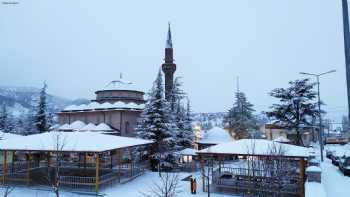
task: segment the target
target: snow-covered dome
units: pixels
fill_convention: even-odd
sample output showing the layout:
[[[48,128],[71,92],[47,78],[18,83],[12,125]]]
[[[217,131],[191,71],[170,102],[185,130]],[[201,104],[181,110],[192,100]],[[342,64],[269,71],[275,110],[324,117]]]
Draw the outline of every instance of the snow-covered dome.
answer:
[[[111,127],[104,123],[101,123],[97,125],[95,129],[97,131],[113,131],[113,129]]]
[[[125,80],[121,78],[120,79],[114,80],[110,82],[105,86],[103,90],[126,90],[139,91],[135,84],[133,82]]]
[[[91,131],[95,130],[96,126],[95,124],[91,123],[90,123],[86,125],[79,130],[80,131]]]
[[[219,144],[221,143],[233,141],[233,137],[231,137],[231,136],[227,131],[222,128],[218,127],[213,127],[213,128],[205,132],[203,137],[200,141],[200,143],[205,144]]]

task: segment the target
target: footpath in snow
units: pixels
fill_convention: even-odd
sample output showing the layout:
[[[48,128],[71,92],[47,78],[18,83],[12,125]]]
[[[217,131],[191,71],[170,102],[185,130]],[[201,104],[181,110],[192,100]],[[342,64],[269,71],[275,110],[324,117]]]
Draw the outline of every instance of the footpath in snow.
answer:
[[[332,165],[331,160],[327,159],[326,157],[324,161],[321,165],[322,171],[322,182],[325,188],[327,196],[330,197],[349,197],[350,195],[350,177],[346,176],[344,176],[338,168],[337,166]],[[326,148],[330,148],[333,150],[343,152],[347,150],[350,150],[350,148],[349,144],[344,146],[338,145],[330,145],[332,146],[327,145]]]

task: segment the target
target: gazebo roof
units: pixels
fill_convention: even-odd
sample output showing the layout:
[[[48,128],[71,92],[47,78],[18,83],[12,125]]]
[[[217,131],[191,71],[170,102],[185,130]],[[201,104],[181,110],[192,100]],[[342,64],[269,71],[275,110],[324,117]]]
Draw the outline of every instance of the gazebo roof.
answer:
[[[102,133],[86,131],[87,132],[62,132],[55,131],[32,135],[26,136],[21,136],[11,139],[0,140],[0,150],[21,151],[49,151],[56,152],[54,151],[63,152],[101,152],[142,145],[151,144],[153,141],[136,138],[125,137],[102,134]]]
[[[215,154],[238,155],[253,155],[266,156],[281,155],[287,157],[308,157],[309,155],[308,149],[304,147],[293,145],[280,143],[262,139],[242,139],[240,140],[223,143],[207,148],[197,152],[199,154]],[[281,154],[276,153],[272,153],[271,154],[272,150],[276,150],[277,153],[280,149]]]
[[[16,138],[21,136],[21,135],[10,133],[4,132],[0,130],[0,140],[11,139]]]

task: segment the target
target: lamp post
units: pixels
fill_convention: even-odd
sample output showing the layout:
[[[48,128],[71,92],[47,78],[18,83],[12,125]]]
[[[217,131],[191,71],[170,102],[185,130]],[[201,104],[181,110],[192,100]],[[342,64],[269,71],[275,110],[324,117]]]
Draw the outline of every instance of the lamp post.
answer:
[[[319,120],[319,140],[320,146],[321,158],[322,163],[323,161],[323,151],[324,147],[323,142],[323,133],[322,124],[321,107],[320,90],[320,82],[319,80],[320,76],[331,73],[336,72],[336,70],[331,70],[326,72],[318,74],[317,74],[302,72],[300,72],[300,74],[312,76],[316,77],[317,82],[318,96],[318,102]]]

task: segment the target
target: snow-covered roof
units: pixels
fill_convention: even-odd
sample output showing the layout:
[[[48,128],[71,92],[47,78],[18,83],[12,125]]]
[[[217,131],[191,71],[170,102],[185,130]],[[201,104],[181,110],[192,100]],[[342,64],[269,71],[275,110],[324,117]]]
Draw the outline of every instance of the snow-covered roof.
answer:
[[[124,102],[119,101],[112,104],[107,102],[103,103],[92,102],[87,105],[86,104],[78,105],[71,105],[66,107],[63,111],[83,111],[90,110],[90,111],[94,110],[113,109],[135,109],[139,110],[144,108],[144,104],[137,104],[132,102],[128,103],[124,103]]]
[[[184,149],[178,152],[180,155],[190,155],[194,156],[198,154],[196,152],[198,151],[195,149],[187,148],[185,149]]]
[[[272,141],[276,142],[286,143],[290,142],[290,140],[283,136],[280,136],[278,137]]]
[[[21,136],[21,135],[10,133],[5,132],[1,131],[0,132],[0,140],[11,139],[16,138],[20,136]]]
[[[64,147],[59,151],[76,152],[100,152],[122,148],[128,147],[149,144],[153,141],[136,138],[116,136],[112,135],[108,135],[96,132],[62,132],[55,131],[25,136],[21,136],[12,139],[0,140],[0,150],[11,150],[34,151],[57,151],[57,145]]]
[[[221,154],[244,155],[262,155],[271,156],[272,149],[281,151],[283,156],[296,157],[308,157],[309,155],[308,149],[304,147],[294,145],[286,144],[275,142],[269,140],[261,139],[242,139],[240,140],[223,143],[207,148],[197,152],[198,153],[210,153]]]
[[[213,127],[213,128],[205,132],[203,137],[199,142],[199,143],[204,144],[219,144],[221,143],[233,141],[233,139],[229,133],[225,130],[219,127]]]

